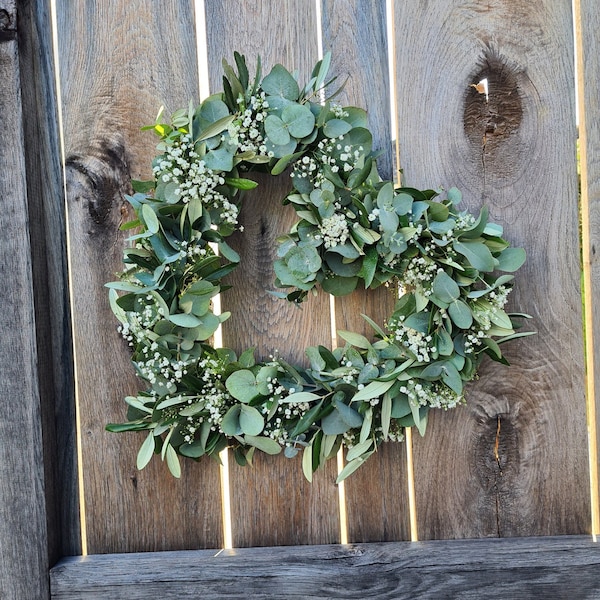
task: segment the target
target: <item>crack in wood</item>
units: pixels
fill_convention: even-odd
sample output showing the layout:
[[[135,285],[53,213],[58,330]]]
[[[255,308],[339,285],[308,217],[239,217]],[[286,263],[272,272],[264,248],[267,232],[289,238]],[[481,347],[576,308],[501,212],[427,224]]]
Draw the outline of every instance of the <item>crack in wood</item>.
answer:
[[[510,165],[515,161],[510,148],[513,135],[520,126],[523,115],[523,108],[518,84],[519,68],[508,64],[505,58],[492,48],[487,48],[484,56],[470,79],[479,83],[468,84],[465,100],[463,120],[465,134],[479,154],[481,161],[481,175],[484,197],[489,171],[492,177],[498,168],[498,164],[502,162],[504,171],[513,169]],[[487,83],[484,91],[482,82]]]
[[[494,448],[494,455],[498,469],[495,479],[494,488],[495,492],[496,512],[496,528],[498,537],[502,537],[500,523],[500,506],[499,479],[503,474],[500,460],[499,449],[500,444],[501,422],[500,415],[497,415],[497,424]]]

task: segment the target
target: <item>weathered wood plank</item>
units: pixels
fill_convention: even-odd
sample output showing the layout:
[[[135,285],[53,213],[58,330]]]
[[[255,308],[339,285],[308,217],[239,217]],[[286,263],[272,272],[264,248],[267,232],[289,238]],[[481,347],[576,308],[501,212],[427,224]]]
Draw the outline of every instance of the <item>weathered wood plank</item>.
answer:
[[[67,1],[57,2],[69,215],[75,349],[76,355],[88,552],[98,552],[215,547],[222,546],[220,489],[218,467],[212,461],[183,465],[181,481],[174,480],[158,459],[140,473],[135,468],[136,451],[143,438],[133,435],[117,435],[104,432],[104,423],[123,421],[125,414],[124,396],[135,392],[140,384],[135,378],[125,343],[120,339],[103,284],[120,272],[125,236],[117,228],[130,215],[122,194],[130,191],[129,179],[149,179],[155,143],[151,133],[140,133],[139,127],[152,122],[161,104],[165,104],[167,113],[198,97],[193,2],[122,1],[107,3],[86,3]]]
[[[48,518],[50,562],[55,562],[62,556],[81,553],[75,432],[74,374],[68,291],[65,202],[60,153],[49,5],[47,0],[21,2],[19,8],[19,51],[23,112],[26,117],[23,121],[30,235],[36,315],[35,319],[40,392],[43,418],[45,479]]]
[[[101,556],[65,559],[51,571],[52,598],[56,600],[145,599],[149,594],[167,599],[198,598],[199,594],[208,600],[247,598],[315,599],[320,598],[437,599],[441,598],[476,599],[596,598],[600,593],[600,580],[597,575],[600,564],[600,548],[588,538],[578,537],[385,543],[338,546],[310,546],[287,548],[260,548],[225,551],[214,557],[202,552],[187,552]]]
[[[489,205],[492,219],[507,226],[507,238],[527,249],[528,263],[518,275],[511,305],[534,315],[532,326],[539,334],[506,348],[511,369],[485,364],[479,382],[469,388],[469,407],[449,413],[432,415],[426,439],[415,442],[415,469],[419,534],[421,538],[497,536],[578,533],[589,531],[590,514],[582,342],[576,172],[571,3],[548,0],[480,3],[455,0],[438,0],[425,6],[395,2],[395,19],[399,136],[405,181],[409,186],[459,186],[471,212],[481,203]],[[470,86],[488,77],[489,101]]]
[[[600,420],[600,398],[598,394],[600,383],[600,353],[594,350],[600,343],[600,266],[598,262],[597,251],[600,246],[600,157],[597,150],[600,146],[600,61],[598,50],[600,46],[600,8],[597,2],[586,0],[575,0],[578,51],[579,127],[581,170],[582,233],[584,270],[586,294],[585,302],[588,388],[590,407],[589,413],[591,433],[597,437]],[[600,507],[598,503],[599,490],[598,473],[600,469],[597,440],[594,440],[595,444],[589,448],[597,454],[591,458],[595,465],[593,499],[595,503],[593,530],[596,534],[600,533]],[[594,425],[592,418],[596,416]]]
[[[0,197],[3,201],[0,216],[0,277],[3,284],[0,289],[0,355],[3,359],[0,363],[0,493],[0,597],[7,600],[20,600],[24,598],[48,598],[48,546],[44,489],[44,473],[41,406],[38,379],[34,299],[32,280],[31,248],[28,227],[27,189],[23,119],[17,39],[17,13],[15,2],[3,0],[0,4],[0,119],[5,136],[0,147]]]
[[[295,306],[274,299],[267,293],[273,286],[274,276],[272,265],[276,250],[275,238],[288,230],[296,218],[291,207],[280,207],[279,202],[291,187],[285,173],[277,181],[262,179],[260,188],[246,196],[240,219],[246,230],[231,241],[245,261],[229,280],[235,287],[222,295],[223,308],[232,311],[232,318],[223,325],[223,344],[240,349],[257,345],[262,356],[275,350],[292,361],[304,360],[303,352],[306,345],[330,344],[329,299],[325,296],[311,297],[299,312]],[[255,460],[253,469],[238,467],[232,460],[230,470],[233,545],[237,547],[280,544],[339,542],[339,526],[337,488],[333,485],[336,465],[330,464],[315,476],[312,486],[302,479],[300,460],[261,456]],[[234,49],[246,55],[253,73],[256,56],[261,55],[264,77],[276,62],[299,71],[299,79],[305,82],[318,55],[315,4],[309,0],[277,2],[245,3],[240,15],[241,5],[234,0],[207,0],[206,7],[210,89],[215,92],[222,90],[222,57],[232,64]]]
[[[339,85],[348,78],[343,93],[335,100],[344,105],[354,105],[368,110],[369,126],[374,138],[374,149],[384,151],[377,161],[382,178],[392,179],[392,149],[390,123],[390,89],[388,63],[385,4],[384,0],[351,2],[344,0],[322,0],[322,21],[324,50],[333,49],[331,75],[337,75]],[[348,531],[348,540],[352,542],[385,541],[409,539],[409,529],[405,446],[398,444],[388,444],[368,460],[368,464],[350,477],[345,484]],[[396,299],[393,292],[385,287],[370,291],[358,290],[349,296],[335,299],[335,322],[338,329],[356,331],[372,338],[372,330],[360,315],[365,313],[382,326],[392,312]]]

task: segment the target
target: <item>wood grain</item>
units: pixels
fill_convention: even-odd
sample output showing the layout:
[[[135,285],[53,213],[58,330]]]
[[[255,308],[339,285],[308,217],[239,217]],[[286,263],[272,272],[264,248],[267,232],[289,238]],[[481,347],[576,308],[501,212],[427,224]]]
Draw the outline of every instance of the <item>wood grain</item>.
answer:
[[[489,205],[492,219],[506,226],[506,235],[514,245],[525,246],[529,260],[518,274],[510,305],[535,316],[529,327],[538,331],[536,336],[515,342],[506,348],[510,369],[486,363],[479,382],[469,387],[468,408],[432,415],[426,438],[415,443],[415,468],[419,534],[421,538],[472,537],[578,533],[590,530],[590,512],[582,341],[576,169],[571,4],[546,0],[485,3],[441,0],[418,6],[396,2],[395,17],[399,140],[406,185],[462,188],[465,207],[474,212],[481,203]],[[488,77],[489,102],[470,85]]]
[[[0,121],[7,135],[0,146],[0,197],[3,201],[0,216],[0,277],[3,283],[0,289],[0,355],[3,359],[0,363],[0,474],[2,481],[0,488],[0,597],[7,600],[19,600],[23,598],[49,598],[49,588],[47,577],[49,564],[44,487],[44,466],[41,410],[37,363],[34,294],[32,279],[31,248],[28,229],[27,182],[17,34],[17,11],[14,1],[2,1],[0,6]]]
[[[60,155],[57,106],[49,9],[49,3],[44,0],[38,2],[22,1],[19,7],[19,51],[23,112],[28,117],[23,120],[30,236],[36,315],[36,337],[41,400],[43,418],[45,479],[48,517],[50,561],[54,562],[62,556],[81,553],[77,477],[74,376],[67,265],[65,200]]]
[[[136,453],[143,436],[110,434],[104,431],[105,423],[124,421],[126,408],[122,397],[135,392],[141,383],[135,378],[127,348],[116,330],[116,321],[110,310],[104,283],[114,279],[120,270],[125,237],[117,228],[130,217],[123,195],[130,191],[130,178],[143,179],[150,177],[155,140],[150,133],[139,133],[140,126],[152,123],[160,105],[166,105],[166,114],[198,97],[193,2],[122,1],[107,3],[84,3],[67,1],[57,2],[58,29],[63,106],[73,297],[73,312],[84,485],[88,552],[142,551],[222,546],[220,485],[217,465],[210,461],[182,464],[182,480],[174,480],[159,459],[139,473],[135,467]]]
[[[597,152],[600,142],[600,131],[598,125],[600,118],[600,63],[598,53],[600,45],[600,13],[596,3],[586,0],[578,0],[575,4],[577,45],[578,49],[579,134],[581,167],[582,239],[586,295],[585,300],[587,362],[588,381],[589,423],[593,440],[590,450],[596,453],[591,459],[595,464],[593,499],[595,503],[593,531],[600,534],[600,507],[598,503],[599,488],[598,473],[600,469],[597,440],[600,417],[600,399],[597,394],[600,389],[600,353],[593,350],[600,342],[600,267],[597,254],[600,246],[600,158]]]
[[[246,230],[233,241],[243,257],[243,263],[230,279],[235,288],[222,295],[223,310],[231,310],[234,316],[223,326],[223,343],[241,349],[257,345],[262,356],[276,350],[284,357],[296,362],[305,360],[303,353],[306,346],[320,344],[330,345],[329,298],[321,294],[306,301],[301,310],[283,301],[275,301],[267,292],[273,289],[274,275],[272,265],[276,250],[275,238],[288,231],[296,218],[292,210],[278,204],[291,186],[285,174],[277,180],[260,179],[261,185],[245,198],[240,219]],[[323,471],[316,473],[312,486],[303,480],[299,461],[279,457],[259,457],[252,469],[240,468],[231,460],[230,475],[233,543],[234,547],[278,544],[339,542],[339,514],[334,464],[328,464]],[[243,17],[232,19],[241,5],[233,0],[208,0],[206,8],[210,91],[222,91],[222,57],[232,64],[234,49],[246,55],[253,74],[257,54],[261,56],[264,77],[275,63],[280,63],[290,70],[298,69],[300,81],[305,81],[318,57],[315,6],[310,0],[244,4]]]
[[[392,147],[390,123],[390,88],[388,62],[385,2],[324,0],[322,4],[323,50],[333,49],[331,75],[337,75],[340,83],[348,79],[344,90],[336,100],[343,105],[357,106],[368,110],[369,127],[374,137],[374,150],[383,152],[377,162],[382,179],[392,179]],[[350,477],[345,484],[348,531],[348,541],[355,542],[403,540],[409,537],[409,528],[406,471],[406,455],[404,445],[387,443],[380,451],[370,458],[368,464]],[[348,296],[335,299],[335,322],[338,329],[356,331],[372,338],[372,330],[360,315],[365,313],[382,326],[393,311],[396,298],[393,291],[386,288],[374,290],[359,290]],[[345,344],[340,338],[338,344]]]
[[[397,600],[414,598],[425,599],[449,598],[466,600],[519,598],[524,600],[541,598],[596,598],[600,593],[600,582],[597,575],[600,558],[600,548],[587,537],[561,537],[540,539],[486,540],[383,543],[340,546],[310,546],[286,548],[260,548],[225,551],[214,557],[205,552],[186,552],[103,556],[65,559],[51,571],[52,595],[53,600],[107,600],[116,599],[141,600],[153,595],[166,599],[204,598],[211,600],[245,598],[319,599],[328,598]],[[133,577],[130,568],[124,569],[122,565],[135,566]]]

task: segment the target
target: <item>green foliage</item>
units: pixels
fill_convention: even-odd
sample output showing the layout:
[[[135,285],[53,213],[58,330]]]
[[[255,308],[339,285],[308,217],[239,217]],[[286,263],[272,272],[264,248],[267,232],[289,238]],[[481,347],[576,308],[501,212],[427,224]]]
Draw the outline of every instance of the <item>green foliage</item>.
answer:
[[[342,481],[364,463],[383,441],[403,440],[404,427],[415,427],[424,435],[430,408],[452,408],[464,402],[464,385],[475,377],[484,355],[506,364],[499,343],[528,334],[515,331],[520,316],[504,311],[514,275],[526,259],[524,249],[508,247],[501,226],[489,222],[485,206],[477,216],[458,210],[463,195],[454,187],[445,192],[397,187],[379,177],[364,109],[339,106],[332,101],[335,91],[321,104],[321,93],[328,90],[327,72],[331,55],[318,62],[304,88],[282,65],[275,65],[263,79],[260,59],[253,79],[241,54],[234,53],[234,67],[224,62],[223,92],[173,114],[170,122],[150,126],[160,139],[151,182],[134,182],[135,195],[128,197],[136,218],[122,228],[134,232],[124,255],[125,269],[119,281],[109,283],[111,307],[132,350],[132,361],[147,390],[127,399],[127,422],[106,426],[111,432],[148,431],[137,456],[138,469],[146,466],[154,454],[160,455],[174,476],[180,477],[179,455],[197,460],[231,447],[239,464],[250,464],[255,451],[292,457],[302,452],[302,469],[307,478],[341,447],[346,447],[346,466],[337,479]],[[232,350],[210,346],[210,338],[229,314],[214,314],[212,299],[226,288],[221,281],[241,260],[226,240],[235,229],[245,192],[258,185],[245,174],[255,169],[276,175],[290,170],[294,189],[282,202],[292,205],[299,219],[289,232],[281,236],[274,266],[276,294],[299,304],[318,286],[331,295],[346,295],[361,286],[369,290],[385,284],[401,291],[394,310],[384,327],[364,315],[373,330],[374,341],[352,331],[338,332],[346,346],[330,350],[322,346],[307,348],[308,368],[293,367],[280,357],[258,363],[251,348],[237,357]]]

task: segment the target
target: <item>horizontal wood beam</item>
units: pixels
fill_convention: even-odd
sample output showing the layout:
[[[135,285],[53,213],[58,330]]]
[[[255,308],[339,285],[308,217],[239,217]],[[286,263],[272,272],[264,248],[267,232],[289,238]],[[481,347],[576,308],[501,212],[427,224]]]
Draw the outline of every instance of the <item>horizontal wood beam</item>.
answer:
[[[65,558],[51,570],[51,597],[56,600],[127,598],[131,600],[159,597],[164,600],[201,597],[206,600],[277,597],[291,599],[334,598],[362,599],[367,598],[515,598],[600,597],[600,546],[584,535],[555,537],[380,543],[368,544],[234,549],[220,551],[193,551],[100,555]]]

